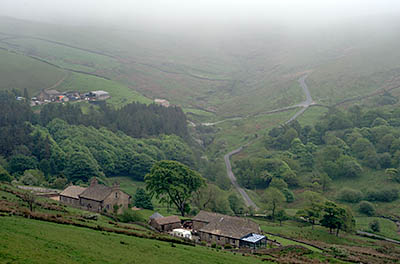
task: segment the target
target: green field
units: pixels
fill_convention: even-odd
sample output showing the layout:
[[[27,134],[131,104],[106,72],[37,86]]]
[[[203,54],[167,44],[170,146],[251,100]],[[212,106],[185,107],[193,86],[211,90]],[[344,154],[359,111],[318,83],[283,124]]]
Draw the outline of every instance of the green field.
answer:
[[[16,89],[22,92],[26,87],[31,95],[38,93],[42,89],[48,88],[52,86],[65,76],[65,72],[61,70],[49,65],[30,58],[28,57],[16,54],[0,49],[0,90],[7,90]]]
[[[358,230],[374,233],[389,238],[400,241],[400,234],[397,232],[399,231],[397,226],[394,222],[387,219],[380,218],[376,217],[357,217],[356,220],[356,226]],[[373,220],[378,220],[380,227],[380,231],[378,232],[374,232],[370,229],[369,225]]]
[[[41,40],[28,38],[19,38],[15,39],[11,39],[4,42],[9,45],[8,48],[13,49],[24,54],[28,54],[35,57],[41,58],[51,63],[64,68],[88,72],[100,72],[105,70],[109,71],[119,66],[118,60],[112,58],[88,52],[81,50],[52,43]]]
[[[0,238],[0,258],[2,263],[261,263],[261,261],[251,257],[244,257],[227,252],[217,252],[212,249],[204,247],[194,247],[179,245],[172,246],[168,243],[116,234],[94,231],[89,229],[32,220],[16,217],[0,217]]]

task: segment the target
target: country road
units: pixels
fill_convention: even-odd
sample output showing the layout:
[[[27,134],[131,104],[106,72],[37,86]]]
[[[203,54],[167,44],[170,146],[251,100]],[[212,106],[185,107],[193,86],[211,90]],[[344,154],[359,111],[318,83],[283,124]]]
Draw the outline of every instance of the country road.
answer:
[[[240,187],[234,174],[232,171],[232,168],[230,160],[231,156],[237,154],[243,150],[243,148],[251,144],[253,142],[250,142],[245,145],[238,148],[228,153],[224,157],[224,159],[227,171],[228,178],[229,178],[232,184],[237,190],[243,198],[246,205],[248,207],[252,206],[255,210],[259,209],[255,203],[251,199],[243,188]],[[305,81],[308,76],[309,75],[305,75],[298,79],[298,81],[303,90],[303,91],[306,96],[306,100],[303,102],[294,106],[285,107],[284,109],[290,109],[298,107],[303,107],[293,115],[290,119],[285,122],[286,125],[291,122],[306,111],[309,106],[315,104],[312,98],[307,85]],[[270,113],[275,113],[281,111],[283,108],[277,109],[267,112]]]

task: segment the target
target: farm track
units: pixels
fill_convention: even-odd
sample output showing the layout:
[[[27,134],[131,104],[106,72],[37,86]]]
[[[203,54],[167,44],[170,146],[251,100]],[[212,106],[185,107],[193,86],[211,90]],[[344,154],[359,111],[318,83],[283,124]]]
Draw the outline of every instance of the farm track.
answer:
[[[244,189],[240,187],[234,174],[232,170],[230,159],[233,155],[240,153],[244,148],[252,143],[252,140],[250,142],[228,153],[224,157],[225,165],[227,170],[227,174],[232,184],[240,194],[245,202],[246,206],[250,207],[250,206],[257,210],[259,209],[252,199],[248,195]],[[293,121],[307,110],[308,107],[315,104],[312,98],[307,85],[305,81],[308,75],[304,75],[298,80],[301,86],[306,97],[305,101],[299,104],[293,106],[272,110],[268,112],[265,112],[265,114],[269,114],[281,112],[285,111],[299,107],[303,107],[293,115],[290,119],[285,122],[286,125]]]

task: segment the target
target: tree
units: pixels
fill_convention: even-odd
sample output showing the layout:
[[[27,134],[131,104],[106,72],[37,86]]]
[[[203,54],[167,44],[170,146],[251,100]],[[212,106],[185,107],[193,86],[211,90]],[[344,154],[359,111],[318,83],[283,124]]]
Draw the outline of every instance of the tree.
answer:
[[[375,215],[375,208],[373,204],[367,201],[361,201],[359,205],[359,212],[360,212],[368,216],[372,216]]]
[[[240,199],[236,194],[233,194],[229,195],[228,199],[231,210],[236,214],[243,214],[245,210],[245,207],[243,203],[242,199]]]
[[[32,192],[28,191],[22,195],[21,198],[21,199],[27,203],[31,212],[33,211],[33,207],[35,203],[36,199],[36,197]]]
[[[324,207],[322,203],[323,199],[320,194],[314,192],[308,191],[304,193],[305,200],[306,200],[308,204],[304,209],[297,212],[297,216],[304,218],[307,221],[312,225],[312,229],[314,229],[314,225],[321,219],[322,212]]]
[[[184,216],[188,207],[188,202],[192,195],[196,191],[205,184],[205,181],[200,174],[192,170],[188,167],[177,161],[161,160],[163,161],[156,162],[152,167],[149,173],[145,176],[146,188],[149,192],[162,202],[170,202],[174,204],[180,212],[182,216]]]
[[[349,231],[353,229],[355,225],[355,221],[353,216],[350,210],[340,207],[333,202],[327,201],[324,205],[323,209],[324,213],[320,222],[322,226],[328,227],[331,234],[333,230],[336,229],[336,236],[338,236],[340,230],[347,230]]]
[[[352,189],[347,187],[343,187],[339,192],[337,197],[339,200],[351,203],[358,203],[363,197],[363,193],[362,195],[361,191]]]
[[[147,194],[145,190],[142,188],[138,188],[134,196],[134,204],[136,207],[146,209],[153,210],[153,205],[151,201],[151,196]]]
[[[11,158],[8,165],[9,167],[9,171],[12,175],[14,173],[23,174],[24,171],[30,169],[36,169],[38,165],[38,163],[35,157],[26,156],[19,154],[11,157]]]
[[[271,215],[272,219],[275,219],[275,214],[277,210],[285,201],[285,197],[282,193],[282,192],[277,189],[273,187],[269,187],[269,188],[265,190],[264,194],[262,196],[262,202],[265,203],[266,209],[271,210]]]
[[[10,174],[0,165],[0,182],[11,182],[12,180],[12,178]]]
[[[378,220],[374,220],[370,222],[369,225],[370,229],[374,232],[380,232],[380,224]]]
[[[285,221],[289,219],[288,215],[286,214],[285,210],[282,209],[280,210],[276,213],[276,219],[279,221],[280,225],[281,227],[282,225],[282,221]]]
[[[79,151],[72,153],[68,163],[64,171],[65,174],[70,181],[76,181],[80,180],[87,181],[93,177],[99,176],[100,173],[98,164],[90,155],[84,152]]]

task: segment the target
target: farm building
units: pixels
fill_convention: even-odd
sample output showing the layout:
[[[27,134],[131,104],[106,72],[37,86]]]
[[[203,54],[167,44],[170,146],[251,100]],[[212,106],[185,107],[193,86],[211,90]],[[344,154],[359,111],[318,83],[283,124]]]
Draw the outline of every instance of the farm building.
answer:
[[[110,98],[110,94],[109,93],[105,91],[100,90],[98,91],[92,91],[88,93],[88,96],[90,100],[96,100],[100,101],[105,100],[109,98]]]
[[[150,219],[150,225],[160,232],[167,232],[177,228],[180,228],[181,226],[181,221],[178,216],[176,216],[172,215],[174,216],[160,217]]]
[[[230,244],[235,247],[253,247],[265,246],[264,240],[266,244],[266,236],[258,235],[261,231],[259,225],[251,220],[244,218],[230,216],[203,211],[201,211],[192,219],[193,223],[193,229],[200,238],[201,241],[223,245]],[[261,240],[256,240],[262,236]],[[251,241],[255,240],[254,243]]]
[[[79,195],[85,191],[87,189],[86,188],[78,186],[70,185],[72,186],[69,186],[64,190],[60,193],[60,200],[62,203],[69,204],[75,206],[80,206],[80,202]]]
[[[90,185],[88,188],[84,188],[77,186],[70,186],[65,189],[60,195],[60,201],[66,204],[74,206],[78,206],[86,210],[98,212],[107,211],[111,212],[114,211],[114,206],[119,206],[118,213],[122,212],[123,209],[128,207],[131,197],[127,194],[121,190],[119,184],[116,183],[111,187],[106,186],[98,183],[97,179],[93,178],[90,183]]]

